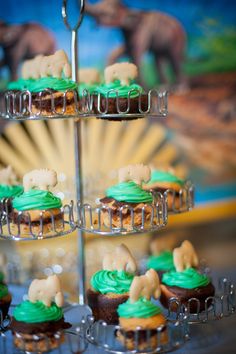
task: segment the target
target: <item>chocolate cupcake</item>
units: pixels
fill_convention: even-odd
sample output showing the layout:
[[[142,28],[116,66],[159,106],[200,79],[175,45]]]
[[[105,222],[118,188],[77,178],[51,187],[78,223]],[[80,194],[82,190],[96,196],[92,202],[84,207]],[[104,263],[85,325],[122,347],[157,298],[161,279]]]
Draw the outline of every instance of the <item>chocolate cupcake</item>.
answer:
[[[152,295],[156,298],[160,295],[160,289],[159,280],[155,271],[151,269],[144,275],[139,277],[135,277],[130,288],[130,299],[123,304],[119,305],[118,309],[120,329],[117,334],[118,340],[122,342],[128,350],[140,349],[139,350],[151,349],[155,350],[159,346],[165,344],[168,340],[166,328],[166,320],[162,313],[161,309],[150,301]]]
[[[15,173],[13,171],[11,166],[8,166],[7,168],[0,170],[0,213],[5,211],[9,214],[10,213],[12,209],[12,205],[11,201],[13,197],[17,196],[23,193],[23,186],[18,183]]]
[[[161,291],[161,295],[160,300],[164,307],[168,308],[172,311],[178,311],[181,306],[185,306],[190,313],[198,313],[208,308],[212,302],[212,298],[215,293],[215,289],[211,282],[210,278],[206,275],[201,273],[196,269],[198,266],[198,259],[193,247],[189,241],[184,241],[180,247],[174,249],[173,254],[174,265],[176,270],[165,273],[162,278]],[[176,299],[180,306],[178,306],[174,299]]]
[[[162,293],[160,299],[161,302],[164,307],[168,308],[170,303],[171,305],[170,299],[175,298],[183,305],[189,308],[190,313],[197,313],[202,311],[209,307],[212,302],[210,298],[214,296],[215,292],[215,289],[209,278],[205,275],[199,273],[196,269],[192,268],[188,268],[182,272],[172,271],[164,274],[162,278],[162,283],[161,287]],[[177,308],[174,302],[173,305],[174,306],[170,305],[170,309],[174,312]],[[194,300],[189,302],[190,299],[197,299],[198,301]],[[206,303],[206,301],[209,297],[209,299]]]
[[[57,175],[54,170],[44,170],[34,170],[25,175],[23,179],[24,193],[19,196],[14,198],[12,204],[13,204],[12,221],[18,232],[18,227],[20,227],[20,232],[22,235],[31,233],[39,235],[42,235],[52,231],[60,232],[64,226],[63,217],[64,219],[64,211],[61,209],[62,205],[61,199],[48,190],[49,186],[54,187],[57,183]]]
[[[34,115],[41,115],[50,116],[55,114],[72,115],[76,114],[79,106],[79,99],[77,89],[77,84],[71,80],[71,68],[67,56],[63,50],[58,50],[54,55],[48,56],[38,56],[31,60],[25,61],[22,66],[22,78],[15,82],[8,83],[8,89],[16,93],[15,106],[16,113],[20,114],[24,111],[29,111]],[[25,90],[30,91],[32,100],[31,99],[31,104],[28,96],[27,98],[27,93],[24,94],[25,97],[20,106],[20,97]],[[12,105],[12,113],[14,114]]]
[[[105,83],[97,86],[96,91],[97,95],[93,95],[94,100],[93,105],[95,114],[108,114],[112,116],[104,119],[113,120],[125,120],[136,119],[139,117],[129,117],[125,114],[139,114],[143,111],[146,111],[148,107],[148,96],[144,95],[142,87],[135,83],[135,80],[138,74],[138,69],[134,64],[128,63],[116,63],[106,68],[104,72]],[[119,113],[124,113],[124,117],[121,116],[117,117],[112,117],[113,113],[115,115]]]
[[[56,348],[64,341],[64,330],[71,327],[70,323],[65,322],[62,309],[63,301],[63,295],[61,291],[59,280],[56,275],[52,275],[45,280],[34,280],[31,284],[28,295],[29,299],[24,301],[15,308],[13,314],[10,326],[13,335],[16,348],[29,352],[47,352]],[[55,302],[51,302],[54,297]]]
[[[29,100],[26,93],[23,106],[26,110],[31,110],[32,114],[49,116],[57,113],[61,113],[67,115],[71,115],[76,113],[76,105],[79,106],[79,100],[77,90],[77,84],[70,79],[49,77],[44,78],[34,79],[27,79],[25,80],[21,79],[17,82],[13,82],[9,84],[8,88],[14,87],[19,89],[15,91],[16,95],[16,109],[17,113],[21,113],[19,107],[20,97],[21,93],[20,90],[26,90],[31,93],[32,101],[32,105],[30,108]],[[64,92],[68,90],[68,92]]]
[[[129,296],[129,289],[134,276],[133,273],[136,271],[137,267],[135,260],[126,246],[122,244],[123,245],[118,246],[113,253],[105,255],[103,262],[103,269],[95,273],[92,277],[90,283],[92,288],[87,291],[88,304],[91,308],[96,321],[101,320],[105,321],[108,324],[117,324],[118,320],[117,309],[119,305],[127,300]]]
[[[121,228],[121,226],[128,230],[131,230],[136,227],[145,226],[146,222],[150,221],[153,211],[153,205],[152,207],[153,198],[151,193],[143,190],[140,185],[143,179],[149,180],[150,172],[149,167],[142,165],[130,165],[119,170],[119,179],[120,183],[108,188],[106,191],[106,196],[100,199],[101,204],[107,208],[102,208],[102,221],[106,227]],[[142,214],[144,208],[144,219]]]
[[[168,191],[169,191],[167,195],[168,209],[171,210],[179,209],[180,207],[179,193],[182,188],[184,187],[185,181],[178,177],[171,171],[157,170],[153,170],[151,173],[151,177],[150,181],[146,184],[143,185],[143,189],[147,190],[151,190],[155,192],[159,192],[164,193]]]
[[[8,290],[8,288],[4,281],[4,275],[1,271],[0,273],[0,324],[6,317],[8,313],[9,308],[11,303],[12,297]]]
[[[147,263],[147,268],[149,269],[153,268],[158,274],[160,279],[162,279],[163,274],[169,271],[175,270],[174,264],[173,261],[173,255],[171,251],[165,250],[167,251],[162,251],[160,254],[152,255],[148,258]]]

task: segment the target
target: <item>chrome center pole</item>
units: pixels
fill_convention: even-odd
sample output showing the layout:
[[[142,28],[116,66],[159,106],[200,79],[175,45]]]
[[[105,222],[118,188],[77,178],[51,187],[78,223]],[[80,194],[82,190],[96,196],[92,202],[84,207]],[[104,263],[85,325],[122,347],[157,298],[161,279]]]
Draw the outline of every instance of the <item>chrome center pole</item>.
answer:
[[[78,29],[82,21],[84,12],[84,0],[80,0],[80,10],[78,22],[74,28],[71,27],[68,21],[67,10],[67,0],[63,0],[62,11],[62,15],[64,22],[66,26],[71,32],[71,54],[72,76],[72,80],[78,82],[78,33]],[[76,189],[76,194],[77,202],[83,203],[83,197],[82,174],[82,166],[81,159],[82,155],[81,132],[81,121],[79,118],[74,124],[74,129],[75,163]],[[79,304],[84,306],[85,302],[85,267],[84,236],[82,231],[78,229],[78,264],[79,286]],[[80,217],[79,213],[79,209],[77,209],[78,217],[78,221]]]

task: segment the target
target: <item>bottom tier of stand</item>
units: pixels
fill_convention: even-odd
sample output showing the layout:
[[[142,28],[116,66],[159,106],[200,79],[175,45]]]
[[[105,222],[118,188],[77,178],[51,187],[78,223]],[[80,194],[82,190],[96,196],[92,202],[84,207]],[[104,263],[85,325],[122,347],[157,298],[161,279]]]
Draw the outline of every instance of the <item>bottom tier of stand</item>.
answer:
[[[180,353],[196,353],[190,348],[196,348],[198,353],[204,353],[204,346],[206,341],[208,346],[212,346],[220,340],[223,341],[227,339],[230,332],[231,328],[226,328],[232,321],[236,326],[236,316],[230,316],[235,313],[236,303],[234,287],[232,283],[223,277],[219,278],[216,273],[213,276],[213,282],[216,288],[216,295],[211,299],[212,304],[202,312],[194,314],[188,313],[188,308],[184,308],[180,306],[177,312],[172,312],[171,309],[162,309],[167,319],[167,324],[165,328],[160,327],[153,331],[144,331],[137,327],[132,338],[134,344],[132,350],[128,349],[130,341],[129,333],[123,336],[123,344],[120,342],[122,329],[117,325],[107,325],[104,321],[95,322],[89,307],[76,304],[67,303],[64,308],[65,320],[73,325],[70,329],[63,333],[55,333],[53,340],[54,344],[54,348],[51,347],[47,338],[41,335],[35,336],[33,350],[27,350],[25,340],[20,336],[18,336],[18,346],[22,349],[16,349],[14,345],[13,336],[8,328],[9,320],[5,320],[0,327],[0,354],[35,353],[39,353],[48,352],[56,354],[76,354],[85,352],[87,354],[102,354],[106,353],[121,354],[127,353],[130,354],[139,353],[139,354],[162,353],[169,352],[180,349]],[[27,291],[27,287],[17,285],[9,286],[11,292],[14,296],[15,303],[19,303]],[[9,314],[11,315],[16,304],[12,303]],[[44,340],[44,351],[40,348]],[[219,333],[220,322],[222,325]],[[212,352],[208,349],[207,354]],[[186,346],[189,350],[185,351]],[[190,337],[191,341],[187,341]]]

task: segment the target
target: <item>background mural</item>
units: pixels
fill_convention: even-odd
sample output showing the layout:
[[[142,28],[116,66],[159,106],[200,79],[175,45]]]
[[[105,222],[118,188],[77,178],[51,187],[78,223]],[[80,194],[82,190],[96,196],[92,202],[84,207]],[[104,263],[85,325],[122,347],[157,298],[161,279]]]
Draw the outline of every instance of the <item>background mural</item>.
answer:
[[[147,44],[144,48],[140,49],[142,55],[136,60],[140,66],[140,70],[147,86],[158,86],[163,76],[168,76],[168,82],[174,83],[180,76],[184,77],[184,90],[174,90],[170,98],[170,115],[163,123],[169,128],[166,137],[166,141],[171,141],[177,151],[173,158],[175,163],[184,163],[187,167],[188,175],[197,183],[198,191],[197,197],[198,201],[209,201],[217,199],[236,196],[236,159],[235,155],[236,141],[236,41],[236,5],[235,1],[208,0],[190,1],[183,0],[149,1],[140,0],[134,1],[126,0],[122,2],[132,16],[127,20],[129,28],[138,28],[135,19],[136,14],[140,17],[141,11],[158,11],[168,15],[166,25],[156,26],[154,34],[153,26],[150,27],[154,37],[152,41],[144,36]],[[116,48],[123,48],[127,43],[120,28],[121,24],[117,19],[121,16],[115,16],[112,12],[118,1],[108,0],[104,2],[114,4],[110,9],[106,6],[107,13],[103,13],[97,22],[93,16],[86,15],[79,34],[79,54],[81,66],[91,67],[95,66],[102,69],[112,55],[119,54],[121,60],[126,60],[130,54],[126,51],[120,51]],[[24,0],[20,0],[20,10],[17,0],[9,0],[1,7],[1,20],[7,23],[9,31],[7,38],[6,25],[0,24],[0,37],[1,55],[3,59],[7,48],[6,42],[11,39],[9,34],[13,24],[37,23],[44,28],[49,39],[53,37],[52,46],[46,49],[50,52],[54,45],[59,48],[64,48],[69,54],[70,46],[70,33],[66,31],[61,18],[61,1],[57,0],[35,2]],[[173,61],[171,55],[173,45],[168,42],[168,30],[173,23],[180,29],[177,38],[182,38],[181,54],[185,43],[185,49],[182,56]],[[2,89],[10,77],[9,68],[5,67],[0,70]],[[21,31],[13,31],[11,45],[16,47],[23,35]],[[164,52],[161,71],[155,57],[156,52],[158,56]],[[152,46],[153,42],[158,43],[160,39],[165,45],[159,51]],[[34,35],[36,49],[41,43],[40,36]],[[76,12],[71,7],[70,12],[73,20],[76,20]],[[91,0],[90,4],[96,4],[100,2]],[[33,55],[32,49],[26,56]],[[181,72],[175,69],[179,64]]]

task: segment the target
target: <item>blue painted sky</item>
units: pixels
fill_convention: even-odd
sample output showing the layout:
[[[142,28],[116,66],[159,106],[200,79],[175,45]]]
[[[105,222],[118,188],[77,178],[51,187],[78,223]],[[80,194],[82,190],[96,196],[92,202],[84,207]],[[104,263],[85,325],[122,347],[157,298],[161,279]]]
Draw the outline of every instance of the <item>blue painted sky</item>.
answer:
[[[213,19],[217,25],[219,32],[225,27],[232,27],[236,22],[236,1],[230,0],[200,0],[196,1],[192,0],[167,0],[163,1],[155,0],[136,0],[135,2],[130,0],[125,0],[124,3],[131,7],[148,10],[159,10],[170,14],[178,18],[185,28],[189,36],[194,37],[203,35],[203,23]],[[11,23],[19,23],[31,21],[40,22],[55,34],[58,47],[63,48],[69,52],[70,48],[70,34],[65,28],[61,16],[61,0],[42,0],[38,1],[20,0],[7,0],[1,6],[1,12],[0,17],[4,20]],[[123,40],[118,29],[110,29],[102,27],[97,27],[94,21],[90,18],[86,16],[79,32],[80,58],[82,66],[103,65],[109,52]],[[78,5],[76,1],[69,2],[75,4],[71,8],[72,21],[76,20]],[[198,55],[199,49],[197,45],[189,45],[189,55],[192,56]]]

